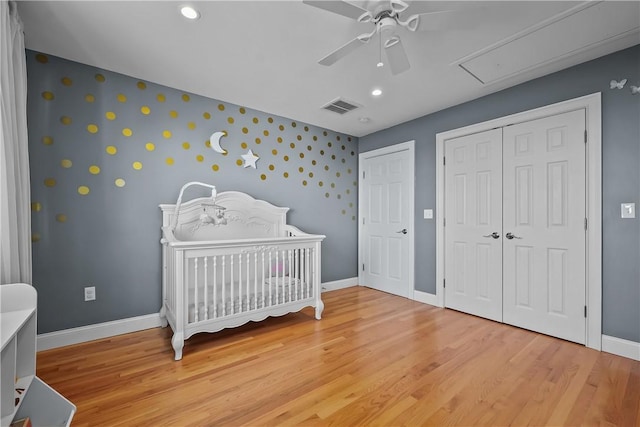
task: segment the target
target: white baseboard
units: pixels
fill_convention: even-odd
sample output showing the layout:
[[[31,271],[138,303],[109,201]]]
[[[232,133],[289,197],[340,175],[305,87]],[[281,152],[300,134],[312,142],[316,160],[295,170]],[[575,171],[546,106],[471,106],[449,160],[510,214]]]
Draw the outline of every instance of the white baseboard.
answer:
[[[64,346],[110,337],[118,335],[157,327],[161,327],[160,317],[158,313],[90,325],[42,334],[37,335],[37,350],[41,351]]]
[[[602,351],[610,353],[635,360],[640,361],[640,343],[605,335],[602,335]]]
[[[350,278],[334,281],[322,283],[322,292],[330,291],[340,289],[346,288],[358,285],[358,277],[354,277]]]
[[[436,295],[421,291],[417,290],[414,290],[413,296],[413,300],[434,306],[439,307],[438,301]]]

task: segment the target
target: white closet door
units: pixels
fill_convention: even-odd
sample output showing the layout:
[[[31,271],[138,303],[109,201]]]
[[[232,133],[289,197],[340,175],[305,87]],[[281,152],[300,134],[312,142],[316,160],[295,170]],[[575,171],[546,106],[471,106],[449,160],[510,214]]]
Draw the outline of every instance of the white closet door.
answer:
[[[445,142],[445,216],[446,220],[445,233],[445,306],[468,313],[498,321],[502,320],[502,157],[501,149],[502,137],[501,128],[450,140]]]
[[[413,160],[412,150],[403,149],[392,153],[368,157],[366,152],[361,164],[364,177],[360,185],[362,193],[361,205],[363,209],[362,239],[364,247],[362,285],[408,298],[412,297],[412,278],[414,273],[411,269],[409,260],[412,240],[413,226],[410,213],[411,198],[413,198]]]
[[[503,253],[504,293],[503,318],[506,323],[580,343],[585,343],[585,242],[586,236],[584,224],[585,216],[585,110],[579,110],[559,115],[514,125],[504,128],[503,155],[503,178],[504,226]],[[510,239],[508,233],[516,237]]]

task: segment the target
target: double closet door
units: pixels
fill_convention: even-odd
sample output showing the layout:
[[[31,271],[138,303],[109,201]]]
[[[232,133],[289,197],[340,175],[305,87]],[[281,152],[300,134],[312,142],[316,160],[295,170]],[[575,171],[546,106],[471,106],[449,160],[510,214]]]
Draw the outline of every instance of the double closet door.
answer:
[[[445,141],[445,306],[457,310],[580,343],[585,343],[586,335],[585,303],[586,279],[586,232],[585,109],[570,112]]]

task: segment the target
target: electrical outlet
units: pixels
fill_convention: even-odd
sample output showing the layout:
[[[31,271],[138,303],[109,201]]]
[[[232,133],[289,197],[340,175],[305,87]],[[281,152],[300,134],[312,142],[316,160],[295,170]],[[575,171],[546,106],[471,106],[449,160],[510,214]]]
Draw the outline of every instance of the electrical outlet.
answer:
[[[84,290],[84,300],[87,301],[92,301],[96,299],[96,293],[95,286],[91,286],[93,287],[85,287]]]

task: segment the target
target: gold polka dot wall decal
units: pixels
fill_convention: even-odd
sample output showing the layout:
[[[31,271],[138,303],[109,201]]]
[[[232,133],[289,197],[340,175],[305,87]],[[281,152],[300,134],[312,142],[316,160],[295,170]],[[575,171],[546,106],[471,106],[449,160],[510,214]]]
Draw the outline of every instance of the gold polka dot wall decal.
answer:
[[[247,127],[243,127],[242,130],[243,133],[246,134],[249,132],[249,131]]]
[[[332,160],[335,160],[336,158],[336,156],[335,155],[331,155]]]
[[[157,101],[163,103],[166,101],[166,98],[164,94],[161,93],[156,96]]]
[[[188,142],[183,142],[182,145],[183,149],[187,150],[190,149],[190,143]]]
[[[288,178],[289,177],[289,173],[288,172],[284,172],[283,174],[284,178]]]
[[[72,79],[71,79],[68,77],[64,77],[61,79],[61,83],[65,86],[67,86],[67,87],[72,85]]]
[[[177,118],[179,115],[177,111],[173,110],[172,109],[169,113],[170,117],[173,118]]]
[[[325,165],[324,169],[326,170],[324,171],[328,171],[330,169],[328,165]]]
[[[314,175],[313,172],[309,172],[308,176],[310,177],[308,178],[313,178]]]
[[[204,144],[207,148],[211,148],[211,144],[210,140],[208,140],[204,142]]]
[[[328,142],[327,145],[330,149],[332,146],[332,142]]]
[[[295,143],[290,143],[290,147],[291,149],[295,149]]]
[[[341,148],[343,151],[347,148],[343,145],[342,144]]]
[[[67,221],[67,216],[64,214],[57,214],[56,217],[56,221],[63,223]]]
[[[243,161],[240,159],[236,160],[236,162],[237,166],[241,166],[243,165]]]
[[[67,169],[72,167],[72,161],[68,159],[64,159],[60,162],[62,167]]]
[[[263,133],[264,136],[269,136],[269,132],[268,130],[264,130]]]
[[[143,90],[147,88],[146,83],[145,83],[141,81],[140,81],[136,83],[138,84],[137,85],[138,89]]]
[[[283,141],[284,140],[280,137],[278,137],[277,140],[278,143],[282,143]]]
[[[338,178],[341,176],[340,172],[337,172],[336,174],[336,178],[337,176]]]
[[[105,81],[106,80],[104,75],[97,73],[99,74],[95,74],[95,80],[101,83]]]
[[[54,99],[55,97],[53,93],[49,91],[45,91],[41,93],[42,97],[43,98],[48,101],[50,101]]]
[[[299,156],[302,160],[305,156],[304,153],[299,153]]]
[[[232,117],[228,117],[227,121],[229,124],[233,124],[234,122],[234,118]]]
[[[259,123],[259,119],[256,117],[255,116],[252,120],[254,124],[258,124]]]
[[[87,131],[90,133],[94,134],[98,132],[98,126],[94,124],[89,124],[87,127]]]
[[[297,135],[296,139],[299,141],[303,140],[302,139],[302,136],[301,135]]]
[[[299,167],[298,169],[299,173],[303,173],[304,172],[304,168],[303,167]]]
[[[190,100],[190,96],[187,94],[183,94],[182,96],[182,100],[185,102],[189,102]]]
[[[272,171],[275,170],[275,166],[272,164],[270,164],[268,168]]]
[[[288,161],[289,160],[289,156],[286,155],[283,157],[284,161]]]
[[[346,214],[346,212],[344,209],[341,211],[344,216]]]
[[[145,105],[140,108],[141,113],[144,115],[149,115],[151,111],[149,107]]]
[[[203,118],[207,120],[211,119],[211,114],[209,112],[205,112],[204,114],[203,112]]]
[[[342,138],[338,135],[339,136],[336,136],[337,141],[340,141],[341,139]]]
[[[107,119],[111,121],[112,121],[116,119],[116,114],[114,112],[110,111],[109,111],[105,113],[106,120]]]
[[[99,174],[101,169],[99,167],[95,165],[91,165],[89,168],[89,172],[94,175],[95,175]]]
[[[218,107],[218,108],[220,111],[224,111],[225,110],[225,106],[223,104],[219,104]]]
[[[320,150],[320,154],[323,155],[325,154],[324,150]]]
[[[349,137],[346,139],[350,142],[353,140],[351,139],[353,138]]]
[[[318,185],[321,187],[324,185],[322,181],[318,182]]]
[[[305,180],[303,180],[302,183],[303,186],[306,186],[307,185],[307,181]]]
[[[162,134],[165,139],[169,139],[173,136],[172,135],[171,131],[167,130],[164,130]]]
[[[215,164],[213,165],[212,166],[212,170],[216,172],[219,171],[219,165]]]
[[[48,58],[46,55],[42,54],[37,54],[36,56],[36,60],[40,63],[45,64],[48,62]]]
[[[278,151],[275,149],[272,150],[272,155],[274,155],[274,156],[278,154]]]
[[[35,243],[40,241],[41,239],[41,235],[38,233],[33,233],[31,239],[32,242]]]
[[[127,137],[128,137],[132,136],[133,133],[131,129],[129,128],[125,128],[122,130],[122,134]]]
[[[71,117],[66,116],[62,116],[60,119],[60,122],[64,125],[69,125],[73,122],[72,121]]]
[[[79,186],[77,192],[81,195],[85,195],[89,194],[90,190],[89,187],[85,186]]]
[[[145,149],[150,152],[155,150],[155,145],[151,142],[147,142],[145,145]]]
[[[325,197],[328,198],[330,197],[330,195],[327,191],[327,193],[325,193]]]
[[[262,181],[266,180],[266,176],[265,174],[261,174],[260,178],[262,179],[260,180],[264,180]]]
[[[138,161],[134,162],[133,162],[132,166],[134,170],[141,170],[142,168],[142,163]]]
[[[283,125],[279,125],[279,129],[280,131],[284,131],[285,127]]]
[[[312,141],[317,141],[317,136],[314,135],[312,139],[314,140]]]
[[[323,131],[323,135],[325,136],[329,136],[328,135],[327,131]]]
[[[239,110],[239,111],[241,114],[245,114],[246,113],[246,109],[244,107],[240,107]]]
[[[32,202],[31,205],[31,209],[33,212],[37,212],[41,211],[42,207],[40,203],[38,202]]]
[[[43,136],[42,139],[42,143],[45,145],[52,145],[53,143],[53,138],[49,136]]]
[[[241,148],[243,149],[247,149],[248,148],[248,144],[246,142],[242,142],[241,144]]]
[[[308,151],[312,151],[312,146],[310,145],[308,145],[307,148]]]
[[[314,167],[317,163],[318,162],[314,159],[313,161],[312,159],[312,165],[314,165]]]
[[[309,130],[308,126],[304,126],[304,131],[306,132],[310,131]]]
[[[115,186],[119,187],[120,188],[124,187],[126,184],[125,180],[121,178],[116,178],[114,182]]]
[[[106,152],[111,155],[115,155],[117,152],[117,148],[114,146],[107,146],[105,149]]]
[[[272,117],[270,117],[267,119],[269,123],[273,123],[273,121],[274,121]]]
[[[353,156],[355,155],[355,152],[353,151],[352,150],[350,154],[352,155],[350,156]]]
[[[341,199],[341,195],[339,193],[337,196],[337,199]]]
[[[292,122],[291,125],[294,129],[297,125],[296,122]]]
[[[204,158],[204,156],[202,155],[198,155],[197,154],[196,159],[199,162],[203,162]]]
[[[348,189],[347,188],[345,192],[347,193],[345,194],[350,194],[350,190]]]
[[[84,100],[89,103],[93,103],[95,100],[95,96],[91,94],[86,94]]]
[[[331,185],[330,185],[332,189],[334,189],[336,185],[334,184],[336,183],[331,183]]]
[[[196,123],[194,122],[188,122],[188,124],[187,125],[190,130],[194,130],[196,127]]]
[[[171,157],[167,157],[165,161],[167,165],[173,165],[174,163],[174,159]]]
[[[350,174],[352,173],[352,171],[349,167],[349,169],[347,169],[347,173]]]

